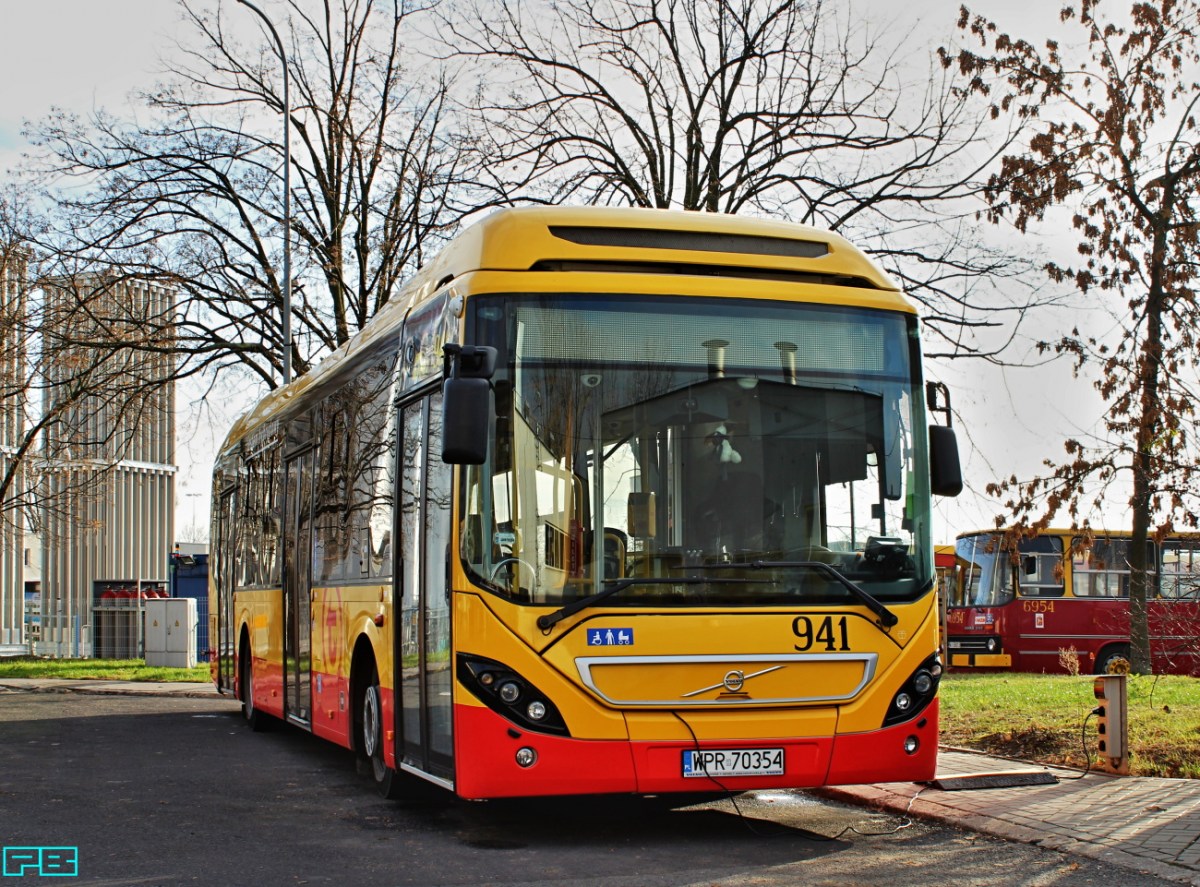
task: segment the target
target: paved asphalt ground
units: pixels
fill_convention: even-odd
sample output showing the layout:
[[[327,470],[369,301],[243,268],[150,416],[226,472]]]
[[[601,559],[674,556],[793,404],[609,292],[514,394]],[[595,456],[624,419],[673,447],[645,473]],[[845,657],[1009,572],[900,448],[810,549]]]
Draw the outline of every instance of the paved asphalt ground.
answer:
[[[1200,887],[1200,780],[1118,777],[1053,768],[1033,768],[1028,763],[1011,761],[945,747],[939,757],[939,777],[1036,769],[1051,772],[1057,780],[1050,784],[966,790],[950,790],[909,783],[839,787],[820,791],[826,797],[900,814],[935,820],[977,832],[1098,860],[1137,873]],[[76,682],[3,679],[0,689],[48,691],[209,698],[216,695],[210,685],[83,681]],[[90,778],[87,773],[65,773],[67,781]],[[155,750],[155,755],[169,754],[171,750]]]

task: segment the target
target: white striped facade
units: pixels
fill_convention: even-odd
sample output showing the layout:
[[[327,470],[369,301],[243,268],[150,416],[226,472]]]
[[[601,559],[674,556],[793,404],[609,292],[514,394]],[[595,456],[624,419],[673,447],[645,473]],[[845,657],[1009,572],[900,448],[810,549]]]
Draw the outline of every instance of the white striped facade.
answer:
[[[167,586],[169,554],[174,540],[175,394],[170,359],[138,352],[119,352],[119,357],[96,362],[99,370],[119,393],[92,397],[70,409],[47,435],[48,472],[45,481],[41,637],[33,652],[56,656],[93,656],[93,629],[99,589],[107,584]],[[99,297],[95,288],[81,292],[78,285],[53,293],[66,304],[47,313],[72,324],[71,337],[80,340],[79,316],[70,310],[70,300],[88,300],[91,314],[121,317],[129,335],[139,335],[138,318],[147,320],[149,330],[163,330],[172,310],[169,290],[139,281],[108,285],[99,279],[89,285],[107,288]],[[67,372],[89,358],[74,351],[51,370]],[[107,324],[106,336],[119,335],[121,325]]]
[[[24,431],[23,393],[26,375],[26,356],[20,320],[25,314],[25,287],[27,264],[22,252],[5,248],[0,251],[0,478],[6,477],[14,470],[12,481],[0,504],[0,647],[25,644],[24,571],[25,523],[21,500],[24,490],[24,472],[14,468],[11,456]]]

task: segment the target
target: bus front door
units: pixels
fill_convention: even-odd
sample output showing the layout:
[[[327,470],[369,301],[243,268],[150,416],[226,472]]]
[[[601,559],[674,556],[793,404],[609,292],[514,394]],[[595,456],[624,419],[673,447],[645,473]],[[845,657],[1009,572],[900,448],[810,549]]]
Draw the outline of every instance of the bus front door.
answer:
[[[441,460],[442,395],[439,389],[401,404],[399,419],[397,536],[400,541],[396,612],[400,613],[396,644],[397,731],[402,740],[397,752],[403,768],[449,781],[453,778],[452,711],[453,678],[450,629],[450,576],[451,468]]]

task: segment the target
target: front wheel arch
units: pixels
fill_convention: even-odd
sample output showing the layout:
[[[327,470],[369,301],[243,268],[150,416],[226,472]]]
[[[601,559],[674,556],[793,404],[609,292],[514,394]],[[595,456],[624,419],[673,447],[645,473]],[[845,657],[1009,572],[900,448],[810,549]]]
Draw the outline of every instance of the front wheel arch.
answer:
[[[1130,648],[1128,644],[1119,643],[1105,646],[1096,656],[1094,671],[1095,675],[1116,674],[1128,674],[1130,669]]]
[[[255,704],[253,685],[253,654],[251,649],[248,626],[243,625],[239,638],[237,657],[237,696],[241,700],[243,718],[253,731],[260,732],[270,729],[270,717]]]
[[[388,730],[383,715],[382,692],[376,658],[371,644],[367,636],[361,636],[356,643],[351,662],[352,729],[351,733],[352,747],[372,779],[379,794],[386,799],[395,799],[401,796],[401,778],[396,769],[387,765],[384,744]],[[366,735],[369,728],[372,735]]]

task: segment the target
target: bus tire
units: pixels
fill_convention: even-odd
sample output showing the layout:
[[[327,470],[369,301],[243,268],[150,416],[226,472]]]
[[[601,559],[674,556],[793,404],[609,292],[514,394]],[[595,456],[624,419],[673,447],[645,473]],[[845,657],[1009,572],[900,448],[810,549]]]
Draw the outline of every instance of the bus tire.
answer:
[[[1104,647],[1097,656],[1094,669],[1094,673],[1098,675],[1113,674],[1128,674],[1130,670],[1130,651],[1128,645],[1120,644]]]
[[[269,716],[257,708],[254,702],[253,693],[253,672],[247,635],[243,635],[243,642],[240,646],[239,665],[239,679],[238,684],[242,707],[243,718],[254,732],[262,732],[269,729]]]
[[[360,748],[369,765],[369,771],[378,793],[386,799],[393,800],[400,796],[400,776],[395,769],[387,766],[384,751],[384,732],[381,689],[377,671],[372,664],[361,695],[359,712],[360,736]]]

